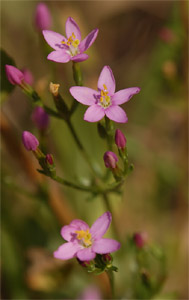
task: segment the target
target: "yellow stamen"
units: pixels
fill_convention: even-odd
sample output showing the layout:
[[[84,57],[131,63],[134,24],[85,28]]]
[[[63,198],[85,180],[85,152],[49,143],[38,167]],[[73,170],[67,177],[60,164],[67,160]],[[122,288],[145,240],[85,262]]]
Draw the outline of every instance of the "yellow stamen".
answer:
[[[75,231],[77,234],[77,238],[78,240],[82,240],[84,244],[84,246],[86,246],[87,247],[92,245],[92,241],[91,240],[92,238],[90,232],[89,234],[89,230],[88,228],[85,232],[84,230]]]
[[[106,90],[107,92],[107,87],[104,83],[103,85],[105,91]]]
[[[72,42],[72,45],[76,48],[79,44],[80,43],[78,39],[76,39],[76,40]]]
[[[72,36],[75,40],[76,37],[73,31]]]

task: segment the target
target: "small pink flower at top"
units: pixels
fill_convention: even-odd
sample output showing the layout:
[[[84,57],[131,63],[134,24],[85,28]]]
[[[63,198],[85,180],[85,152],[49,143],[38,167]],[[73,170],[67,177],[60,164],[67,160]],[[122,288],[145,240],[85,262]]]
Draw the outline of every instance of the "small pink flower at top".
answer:
[[[92,89],[87,87],[81,87],[75,86],[70,88],[70,92],[73,97],[79,102],[85,105],[89,105],[90,106],[86,111],[84,115],[84,120],[90,122],[95,122],[99,121],[106,115],[110,119],[116,122],[121,123],[126,123],[128,120],[125,111],[118,106],[130,100],[133,95],[140,92],[140,87],[133,87],[125,89],[115,92],[115,81],[114,76],[110,67],[108,66],[104,66],[100,74],[98,81],[98,91]]]
[[[84,53],[83,52],[87,50],[94,42],[98,34],[98,29],[95,29],[87,35],[87,37],[83,40],[81,40],[81,33],[79,28],[75,21],[70,17],[69,17],[66,22],[66,37],[60,34],[53,31],[47,30],[43,30],[43,34],[45,39],[50,46],[55,50],[48,55],[47,59],[57,62],[61,63],[65,63],[70,61],[71,60],[77,62],[86,61],[84,60],[88,59],[88,55]]]
[[[61,235],[67,242],[60,246],[57,251],[54,252],[54,257],[59,259],[66,260],[76,257],[81,261],[88,261],[92,260],[96,257],[96,253],[100,254],[104,254],[109,253],[116,251],[120,248],[120,243],[113,239],[103,238],[103,236],[109,228],[112,219],[111,212],[106,212],[96,220],[90,228],[84,221],[78,219],[71,221],[70,225],[64,226],[61,230]]]

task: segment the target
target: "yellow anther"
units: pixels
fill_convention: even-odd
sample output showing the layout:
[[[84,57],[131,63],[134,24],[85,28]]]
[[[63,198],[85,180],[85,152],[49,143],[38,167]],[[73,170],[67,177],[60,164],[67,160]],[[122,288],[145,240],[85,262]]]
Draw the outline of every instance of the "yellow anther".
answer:
[[[92,238],[90,232],[89,234],[89,229],[85,230],[87,231],[82,230],[78,231],[74,231],[77,233],[77,238],[78,240],[82,240],[85,246],[89,246],[93,244],[92,243],[91,238]]]
[[[106,90],[107,92],[107,87],[104,83],[103,85],[105,91]]]
[[[64,41],[61,41],[61,44],[66,44],[68,42]]]
[[[100,99],[100,102],[103,102],[103,97],[101,95]]]
[[[72,36],[75,40],[76,37],[73,31]]]
[[[105,99],[107,103],[108,105],[110,101],[110,96],[107,96],[106,94]]]
[[[72,45],[76,48],[79,44],[80,43],[78,39],[76,39],[76,40],[72,42]]]

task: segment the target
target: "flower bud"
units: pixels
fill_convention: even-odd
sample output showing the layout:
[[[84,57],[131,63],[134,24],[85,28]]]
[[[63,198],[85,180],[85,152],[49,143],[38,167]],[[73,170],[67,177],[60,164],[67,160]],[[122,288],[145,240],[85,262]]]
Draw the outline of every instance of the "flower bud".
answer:
[[[52,95],[56,97],[57,96],[58,96],[60,84],[55,84],[51,82],[50,81],[49,89]]]
[[[139,233],[135,233],[133,236],[133,239],[135,243],[138,248],[143,248],[146,243],[148,239],[148,236],[146,232],[137,232]]]
[[[77,258],[78,263],[79,263],[82,267],[87,268],[90,266],[91,262],[89,261],[82,261]]]
[[[24,80],[27,84],[32,85],[34,81],[32,73],[27,69],[22,69],[22,72],[24,76]]]
[[[47,128],[49,124],[49,117],[48,115],[42,107],[38,106],[34,109],[34,110],[32,114],[32,120],[36,126],[39,130],[43,130],[47,129]]]
[[[126,143],[127,141],[124,135],[121,130],[117,129],[115,135],[115,144],[116,144],[118,148],[123,149],[126,147]]]
[[[109,253],[105,254],[103,254],[102,257],[103,261],[107,264],[111,264],[113,259],[112,258],[111,254]]]
[[[34,19],[36,28],[40,31],[50,29],[51,25],[51,16],[48,8],[46,4],[41,2],[36,7]]]
[[[7,78],[11,84],[16,85],[21,85],[24,79],[24,75],[20,70],[15,67],[11,65],[5,65],[6,74]]]
[[[52,155],[51,154],[47,154],[45,158],[46,163],[47,163],[51,165],[55,164],[54,163],[54,160]]]
[[[118,160],[118,158],[114,152],[108,151],[106,152],[105,153],[103,158],[104,160],[105,166],[108,168],[115,169],[117,166],[117,164],[116,164]]]
[[[29,132],[28,131],[24,131],[22,135],[22,141],[26,150],[31,151],[36,151],[37,148],[39,144],[39,142],[35,136]]]

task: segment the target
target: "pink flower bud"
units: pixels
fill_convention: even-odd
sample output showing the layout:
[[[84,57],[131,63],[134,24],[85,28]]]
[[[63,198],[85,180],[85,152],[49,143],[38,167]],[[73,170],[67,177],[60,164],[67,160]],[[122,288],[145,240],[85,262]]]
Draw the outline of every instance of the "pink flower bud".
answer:
[[[48,115],[42,107],[39,106],[35,108],[33,112],[31,117],[32,119],[32,120],[36,126],[39,130],[43,130],[47,129],[47,128],[49,124],[49,117]]]
[[[114,152],[108,151],[106,153],[105,151],[104,158],[103,156],[104,162],[106,167],[109,168],[115,169],[117,165],[116,164],[117,160],[118,162],[118,158]]]
[[[7,78],[11,84],[16,85],[21,85],[23,80],[24,80],[24,75],[20,70],[15,67],[11,65],[5,65],[6,74]]]
[[[111,263],[112,261],[112,257],[110,253],[106,253],[108,254],[103,254],[102,257],[105,263]]]
[[[32,73],[27,69],[22,69],[23,74],[24,76],[24,80],[27,84],[32,85],[34,81]]]
[[[49,165],[53,165],[54,161],[53,156],[51,154],[47,154],[45,158],[46,163],[51,164]]]
[[[48,29],[50,29],[51,25],[51,16],[48,8],[46,4],[41,2],[41,3],[38,4],[36,8],[35,13],[34,20],[35,18],[35,24],[36,28],[40,31]]]
[[[115,135],[115,144],[116,144],[118,148],[123,149],[125,148],[127,140],[126,139],[124,135],[121,130],[117,129]]]
[[[26,150],[30,151],[33,150],[31,151],[36,151],[37,148],[39,144],[39,142],[35,136],[29,132],[28,131],[24,131],[22,135],[22,141]]]
[[[146,232],[137,232],[139,233],[135,233],[133,237],[135,243],[138,248],[140,248],[144,247],[144,246],[146,243],[148,239],[148,236]]]

